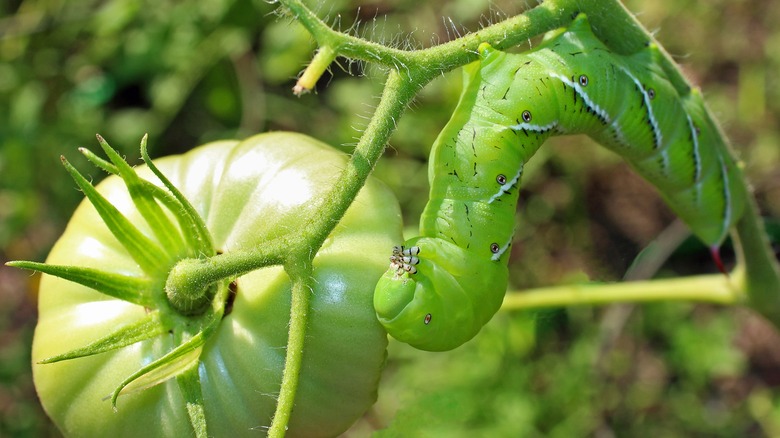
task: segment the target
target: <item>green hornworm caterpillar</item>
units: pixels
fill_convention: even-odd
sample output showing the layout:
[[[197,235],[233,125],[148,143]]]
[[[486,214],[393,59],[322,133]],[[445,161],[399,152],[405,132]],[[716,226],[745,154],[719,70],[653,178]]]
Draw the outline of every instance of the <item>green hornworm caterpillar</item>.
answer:
[[[610,51],[593,33],[585,15],[579,15],[568,28],[549,33],[542,44],[528,53],[511,54],[493,49],[487,43],[479,47],[480,60],[466,67],[464,90],[454,114],[433,145],[429,167],[430,199],[421,217],[420,235],[393,250],[391,265],[376,287],[374,302],[379,319],[393,337],[418,348],[433,351],[451,350],[472,338],[500,307],[507,285],[507,263],[512,239],[519,184],[524,165],[550,135],[586,134],[626,159],[642,176],[655,185],[672,209],[688,224],[696,235],[712,248],[714,255],[745,206],[734,184],[743,177],[716,124],[708,114],[698,89],[677,92],[659,64],[660,50],[652,44],[632,56],[620,56]]]

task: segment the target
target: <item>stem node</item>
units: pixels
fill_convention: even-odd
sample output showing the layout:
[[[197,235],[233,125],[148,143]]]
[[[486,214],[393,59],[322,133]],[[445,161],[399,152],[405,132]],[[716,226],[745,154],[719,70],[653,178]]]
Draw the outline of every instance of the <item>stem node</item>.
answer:
[[[185,259],[178,262],[170,271],[165,286],[165,292],[171,306],[182,314],[189,316],[202,314],[207,308],[216,290],[213,280],[202,275],[204,264],[208,264],[209,260],[195,259]]]
[[[312,90],[321,76],[335,59],[337,54],[330,46],[325,45],[320,48],[293,88],[293,92],[297,97]]]

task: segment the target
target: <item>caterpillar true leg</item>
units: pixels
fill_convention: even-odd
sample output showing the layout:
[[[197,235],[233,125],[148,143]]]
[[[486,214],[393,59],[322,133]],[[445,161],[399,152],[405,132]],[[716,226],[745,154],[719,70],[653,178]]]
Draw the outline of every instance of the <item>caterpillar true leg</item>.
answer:
[[[419,263],[418,255],[420,251],[419,247],[404,248],[403,246],[394,246],[392,254],[390,258],[390,268],[395,270],[397,276],[400,276],[404,273],[415,274],[417,271],[415,266]]]

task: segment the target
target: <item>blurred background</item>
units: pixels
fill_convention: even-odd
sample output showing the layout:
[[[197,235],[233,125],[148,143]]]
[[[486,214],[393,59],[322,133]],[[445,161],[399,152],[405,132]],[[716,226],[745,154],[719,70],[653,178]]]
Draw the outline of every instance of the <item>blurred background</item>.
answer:
[[[210,140],[244,137],[271,129],[303,132],[349,152],[376,104],[383,82],[383,70],[342,60],[320,82],[315,93],[296,98],[290,90],[315,46],[301,26],[273,13],[275,5],[263,0],[8,0],[0,3],[0,264],[13,259],[43,260],[82,197],[59,162],[62,154],[96,181],[104,177],[77,154],[78,146],[98,150],[95,133],[100,133],[132,163],[139,163],[138,141],[148,132],[151,157],[181,153]],[[382,428],[381,436],[632,436],[780,436],[780,337],[761,320],[743,310],[687,302],[550,309],[536,312],[502,312],[472,341],[451,353],[423,353],[393,342],[377,405],[346,434],[357,438]],[[618,280],[627,275],[668,277],[716,271],[705,247],[689,238],[649,185],[633,174],[617,157],[583,138],[560,138],[544,147],[525,174],[511,266],[511,288],[519,290],[563,283]],[[692,82],[699,85],[741,157],[771,231],[777,236],[776,218],[780,218],[780,25],[780,3],[767,0],[632,0],[625,3],[678,61]],[[399,47],[425,47],[525,10],[527,3],[510,0],[329,0],[310,3],[332,26]],[[58,436],[37,402],[31,377],[29,349],[36,320],[37,277],[0,265],[0,437]],[[404,117],[376,174],[397,191],[411,234],[428,196],[425,157],[458,98],[461,72],[453,72],[427,86]],[[634,259],[650,242],[676,251],[668,258]]]

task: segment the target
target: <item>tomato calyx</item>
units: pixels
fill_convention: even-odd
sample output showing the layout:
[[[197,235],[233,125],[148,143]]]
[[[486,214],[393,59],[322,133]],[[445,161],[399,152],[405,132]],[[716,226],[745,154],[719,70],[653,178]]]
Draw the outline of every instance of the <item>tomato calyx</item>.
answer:
[[[122,381],[110,396],[114,410],[120,395],[143,390],[175,377],[187,402],[190,421],[198,436],[205,435],[205,414],[197,369],[202,349],[208,338],[213,335],[223,318],[230,294],[229,278],[200,282],[187,271],[189,264],[214,263],[209,259],[217,254],[205,223],[187,199],[156,167],[149,157],[146,148],[146,135],[141,142],[141,154],[148,167],[160,181],[162,187],[142,178],[99,134],[98,140],[110,162],[85,149],[80,149],[87,159],[98,167],[121,178],[124,182],[134,207],[145,220],[145,229],[135,225],[62,156],[62,163],[100,216],[107,228],[137,264],[141,273],[118,273],[81,266],[57,265],[25,261],[8,262],[10,266],[38,271],[84,285],[106,295],[144,307],[147,311],[145,316],[79,348],[43,359],[38,363],[47,364],[94,355],[126,347],[135,343],[161,336],[171,336],[176,346],[162,356],[145,365]],[[169,291],[168,282],[178,286]]]
[[[216,285],[211,283],[208,278],[202,278],[198,275],[192,275],[192,271],[197,272],[197,268],[204,264],[213,264],[212,260],[189,258],[181,260],[174,265],[168,274],[165,286],[165,292],[168,300],[181,314],[191,316],[196,316],[201,314],[205,311],[206,307],[216,294]]]

